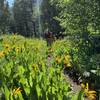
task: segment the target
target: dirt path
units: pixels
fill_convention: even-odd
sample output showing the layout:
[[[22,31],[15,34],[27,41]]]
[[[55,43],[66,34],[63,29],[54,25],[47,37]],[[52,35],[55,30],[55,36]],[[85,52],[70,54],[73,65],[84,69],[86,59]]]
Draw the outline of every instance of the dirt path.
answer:
[[[76,84],[74,81],[73,83],[73,81],[69,76],[65,75],[66,79],[66,80],[71,86],[73,93],[77,93],[81,90],[81,86]]]
[[[73,81],[68,75],[64,75],[64,76],[66,80],[72,87],[72,89],[73,93],[77,93],[81,90],[81,86],[76,84],[74,81],[73,83]],[[49,57],[48,55],[47,61],[47,65],[48,67],[52,66],[52,65],[51,61],[53,57],[52,56],[51,54]]]
[[[68,82],[69,83],[73,92],[73,94],[75,94],[79,93],[80,89],[81,91],[81,86],[74,82],[73,81],[67,74],[65,75],[63,73],[64,78],[65,77],[67,83]],[[49,67],[53,66],[52,65],[51,61],[53,57],[50,53],[49,56],[47,58],[47,66]],[[84,98],[84,100],[88,100],[90,99]]]

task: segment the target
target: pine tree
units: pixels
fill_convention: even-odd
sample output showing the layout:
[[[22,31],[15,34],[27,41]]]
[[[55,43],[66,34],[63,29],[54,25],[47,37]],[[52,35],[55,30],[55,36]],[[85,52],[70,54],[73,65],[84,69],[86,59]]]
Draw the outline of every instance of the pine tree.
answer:
[[[7,2],[4,0],[0,0],[0,33],[4,33],[3,34],[7,32],[8,32],[9,28],[9,19],[10,15],[8,2]]]
[[[34,30],[33,15],[33,0],[15,0],[14,3],[14,5],[13,10],[15,23],[17,32],[22,35],[27,36],[33,36],[34,34]]]
[[[51,31],[55,34],[59,34],[60,32],[61,31],[62,31],[60,24],[59,26],[59,21],[55,20],[55,17],[58,16],[59,12],[59,9],[58,11],[55,4],[51,4],[51,1],[49,0],[43,0],[41,10],[42,8],[42,16],[41,16],[43,20],[42,21],[43,26],[42,24],[43,28],[43,31],[45,31],[45,29],[49,29]]]

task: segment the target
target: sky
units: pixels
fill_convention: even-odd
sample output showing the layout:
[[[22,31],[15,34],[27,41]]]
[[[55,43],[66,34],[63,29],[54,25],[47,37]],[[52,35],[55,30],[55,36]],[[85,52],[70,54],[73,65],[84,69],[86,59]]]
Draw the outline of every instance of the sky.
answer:
[[[12,6],[12,4],[14,0],[6,0],[8,1],[10,6]]]

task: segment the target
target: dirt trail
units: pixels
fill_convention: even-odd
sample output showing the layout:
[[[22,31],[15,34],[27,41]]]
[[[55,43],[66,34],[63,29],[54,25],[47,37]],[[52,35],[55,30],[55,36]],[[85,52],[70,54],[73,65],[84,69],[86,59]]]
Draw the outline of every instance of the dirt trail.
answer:
[[[63,76],[65,77],[67,82],[72,86],[73,93],[77,93],[81,90],[81,86],[76,84],[77,83],[73,82],[73,81],[67,74]],[[51,61],[53,57],[50,55],[49,57],[48,55],[47,61],[47,65],[48,67],[52,66]]]
[[[65,78],[66,76],[66,80],[71,86],[73,93],[77,93],[81,90],[81,86],[76,84],[74,81],[73,83],[73,81],[70,77],[66,75]]]
[[[81,86],[74,82],[73,81],[67,74],[65,75],[63,74],[67,82],[69,83],[74,94],[79,93],[80,89],[81,91]],[[51,61],[53,57],[50,53],[49,56],[47,58],[47,66],[49,67],[53,66],[52,65]],[[84,100],[88,100],[90,99],[84,98]]]

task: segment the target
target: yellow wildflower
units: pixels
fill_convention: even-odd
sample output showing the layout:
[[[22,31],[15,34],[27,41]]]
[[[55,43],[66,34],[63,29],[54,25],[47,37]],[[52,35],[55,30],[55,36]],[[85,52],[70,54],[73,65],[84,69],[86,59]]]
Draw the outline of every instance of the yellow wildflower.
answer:
[[[10,44],[4,44],[4,50],[7,55],[8,53],[9,51],[10,53],[11,47],[10,49]]]
[[[64,59],[64,64],[66,65],[70,62],[68,60]]]
[[[36,71],[38,67],[38,65],[37,64],[33,64],[32,67],[34,71]]]
[[[20,48],[18,46],[16,49],[17,54],[20,50]]]
[[[0,54],[0,58],[4,56],[5,55],[3,51],[1,51]]]
[[[59,65],[60,64],[62,60],[60,56],[58,56],[56,57],[56,61]]]
[[[10,46],[9,44],[5,44],[4,46],[7,50]]]
[[[68,55],[64,55],[64,57],[66,60],[71,58],[70,57],[69,55]]]
[[[22,91],[20,87],[18,87],[18,88],[13,90],[13,95],[17,95],[18,94],[22,92],[20,91]]]
[[[70,63],[70,56],[69,55],[65,55],[64,58],[64,65],[67,67],[72,67],[72,65]]]
[[[90,84],[86,83],[86,86],[83,84],[80,85],[83,87],[85,95],[86,95],[86,97],[92,100],[96,100],[96,91],[92,90],[89,89],[89,85]]]
[[[88,93],[89,89],[89,86],[87,82],[86,85],[84,92],[85,90],[85,93]]]
[[[64,57],[64,64],[68,64],[69,62],[69,57],[70,56],[66,55]]]
[[[72,67],[72,66],[69,62],[66,67]]]

